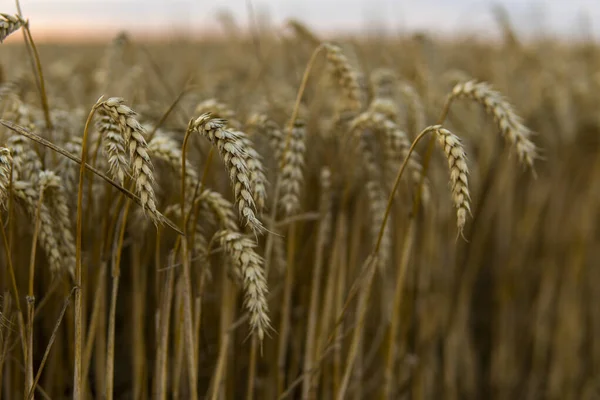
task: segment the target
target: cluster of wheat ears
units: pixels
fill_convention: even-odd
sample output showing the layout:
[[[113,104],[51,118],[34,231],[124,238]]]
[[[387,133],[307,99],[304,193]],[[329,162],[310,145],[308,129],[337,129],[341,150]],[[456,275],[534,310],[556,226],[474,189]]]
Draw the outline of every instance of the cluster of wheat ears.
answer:
[[[597,91],[600,50],[588,44],[564,48],[558,42],[523,44],[503,19],[504,42],[484,43],[469,39],[442,43],[423,35],[400,38],[352,38],[342,42],[324,41],[299,21],[291,21],[285,29],[256,29],[249,37],[241,34],[233,19],[222,16],[223,36],[199,42],[139,43],[122,33],[107,45],[35,45],[26,18],[0,13],[0,40],[23,33],[23,41],[0,46],[0,398],[152,399],[272,399],[451,398],[597,398],[600,394],[600,346],[592,338],[600,333],[600,316],[594,306],[593,284],[600,276],[593,268],[598,188],[591,178],[600,165],[592,142],[582,148],[580,140],[600,131]],[[562,58],[554,67],[543,60]]]

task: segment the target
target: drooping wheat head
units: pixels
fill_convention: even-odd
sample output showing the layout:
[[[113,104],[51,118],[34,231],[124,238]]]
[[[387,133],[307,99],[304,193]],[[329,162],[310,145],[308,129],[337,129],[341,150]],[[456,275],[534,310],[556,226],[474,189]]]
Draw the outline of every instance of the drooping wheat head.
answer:
[[[263,267],[263,260],[255,251],[256,244],[250,239],[237,232],[225,230],[220,232],[216,235],[227,254],[232,260],[240,268],[243,282],[244,292],[244,303],[250,315],[250,325],[252,330],[257,336],[260,342],[264,339],[264,335],[271,329],[267,299],[268,289]]]
[[[209,114],[204,114],[194,120],[190,121],[190,125],[188,129],[198,132],[209,140],[213,146],[217,148],[222,159],[226,167],[231,182],[234,189],[234,195],[238,210],[246,225],[250,227],[255,234],[261,234],[265,228],[255,215],[256,206],[256,202],[253,196],[253,192],[248,163],[249,154],[251,153],[247,147],[246,135],[241,132],[230,131],[225,128],[225,120],[212,118]]]
[[[20,16],[16,15],[12,15],[0,13],[0,43],[2,43],[8,36],[22,27],[26,22]]]
[[[117,126],[122,137],[129,151],[131,173],[131,177],[135,184],[136,194],[140,197],[142,207],[148,214],[151,220],[157,225],[161,220],[160,215],[157,210],[155,195],[153,187],[154,181],[153,169],[151,161],[147,151],[147,144],[145,140],[146,132],[136,118],[136,114],[132,109],[125,105],[123,98],[111,98],[100,103],[96,106],[100,115],[108,117],[112,123]]]
[[[512,106],[500,93],[492,89],[491,85],[485,82],[479,82],[472,80],[465,83],[459,83],[452,89],[451,98],[469,98],[479,103],[485,108],[486,112],[492,116],[500,131],[509,145],[515,149],[520,162],[533,170],[534,159],[538,158],[538,152],[535,144],[531,141],[532,131],[524,125],[521,118],[517,115]]]
[[[436,125],[426,128],[426,131],[431,131],[437,136],[438,142],[446,156],[450,175],[450,181],[453,204],[457,211],[457,221],[458,233],[462,236],[467,215],[471,213],[470,206],[470,197],[468,185],[468,169],[466,155],[460,140],[458,137],[440,125]]]

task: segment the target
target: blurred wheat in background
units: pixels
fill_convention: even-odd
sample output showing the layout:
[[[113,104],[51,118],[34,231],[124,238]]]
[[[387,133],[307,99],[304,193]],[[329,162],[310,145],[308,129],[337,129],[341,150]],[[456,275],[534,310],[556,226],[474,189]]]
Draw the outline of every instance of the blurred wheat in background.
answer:
[[[123,32],[107,44],[36,44],[27,16],[0,14],[0,41],[20,35],[23,41],[0,45],[0,393],[2,399],[365,399],[600,399],[600,239],[598,228],[600,204],[600,49],[593,41],[522,40],[501,11],[496,12],[503,40],[460,38],[444,40],[427,35],[322,37],[301,21],[240,35],[232,18],[221,18],[226,34],[201,40],[141,41]]]

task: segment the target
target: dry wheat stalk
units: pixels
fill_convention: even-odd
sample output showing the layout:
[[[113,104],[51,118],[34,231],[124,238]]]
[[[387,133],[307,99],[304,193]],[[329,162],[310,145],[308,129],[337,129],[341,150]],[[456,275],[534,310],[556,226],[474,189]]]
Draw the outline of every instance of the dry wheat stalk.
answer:
[[[13,162],[10,149],[4,147],[0,147],[0,208],[6,208],[6,201],[8,198],[8,192],[10,183],[11,175],[11,170]]]
[[[343,53],[340,47],[328,43],[324,45],[327,52],[327,61],[331,67],[332,75],[338,82],[344,94],[344,104],[347,105],[350,110],[356,111],[361,108],[361,91],[357,71],[353,68],[348,59]]]
[[[252,331],[256,333],[259,340],[262,341],[266,332],[270,331],[270,319],[268,313],[267,295],[268,291],[267,284],[262,264],[263,260],[255,251],[256,244],[251,240],[238,232],[233,232],[225,230],[219,232],[216,236],[220,241],[221,245],[229,256],[239,267],[241,271],[245,295],[244,303],[250,315],[250,324]]]
[[[136,113],[124,104],[123,98],[110,98],[100,103],[96,106],[100,115],[109,117],[113,124],[117,126],[129,150],[131,173],[132,178],[135,183],[136,194],[140,197],[142,208],[146,211],[153,222],[157,225],[161,220],[160,215],[157,210],[156,205],[155,195],[153,187],[154,180],[152,163],[147,153],[147,144],[144,137],[146,133],[144,129],[136,119]]]
[[[212,118],[209,114],[204,114],[194,120],[190,121],[190,125],[189,129],[197,131],[211,142],[218,150],[228,172],[229,177],[234,189],[235,200],[237,205],[238,211],[245,222],[252,229],[255,234],[259,234],[263,232],[264,228],[261,222],[256,218],[255,213],[256,208],[248,166],[249,150],[245,141],[246,135],[241,132],[234,132],[224,129],[225,122],[224,120]]]
[[[453,204],[457,210],[457,225],[459,234],[462,235],[467,215],[470,211],[470,196],[468,186],[468,169],[465,152],[459,138],[455,135],[440,125],[427,127],[425,131],[431,131],[437,136],[438,142],[442,148],[446,156],[450,174],[450,180]]]
[[[12,15],[0,13],[0,44],[11,34],[27,23],[20,16],[16,15]]]
[[[297,120],[294,125],[289,136],[289,142],[280,162],[280,182],[281,192],[279,205],[283,210],[286,217],[296,213],[300,210],[300,195],[302,186],[304,182],[304,175],[303,171],[305,162],[305,157],[306,145],[305,143],[306,129],[303,121]]]
[[[54,229],[57,234],[57,240],[59,243],[59,248],[63,260],[63,264],[69,271],[74,278],[75,270],[75,252],[76,254],[75,240],[71,230],[72,222],[70,216],[70,212],[65,191],[65,189],[62,184],[62,179],[52,171],[42,171],[39,175],[39,184],[45,188],[44,197],[45,203],[51,213]]]
[[[515,112],[511,104],[498,92],[494,90],[488,83],[471,80],[465,83],[458,84],[452,89],[451,97],[456,98],[469,98],[483,105],[487,113],[492,115],[502,134],[509,145],[514,147],[517,153],[520,162],[532,169],[535,158],[538,158],[536,146],[530,139],[533,133],[527,127],[523,125],[522,120]]]

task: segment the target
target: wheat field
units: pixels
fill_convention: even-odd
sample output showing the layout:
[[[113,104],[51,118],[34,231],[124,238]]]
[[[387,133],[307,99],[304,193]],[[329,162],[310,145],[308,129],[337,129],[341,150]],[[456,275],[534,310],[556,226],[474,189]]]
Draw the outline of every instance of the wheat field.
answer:
[[[123,32],[106,44],[36,44],[25,18],[0,13],[0,39],[16,35],[24,40],[0,44],[0,398],[5,399],[476,399],[599,399],[600,393],[600,232],[600,48],[597,43],[520,39],[508,23],[500,24],[502,41],[460,37],[444,39],[424,34],[388,37],[362,35],[322,38],[298,20],[276,29],[256,29],[246,36],[226,24],[222,36],[200,40],[140,41]]]

